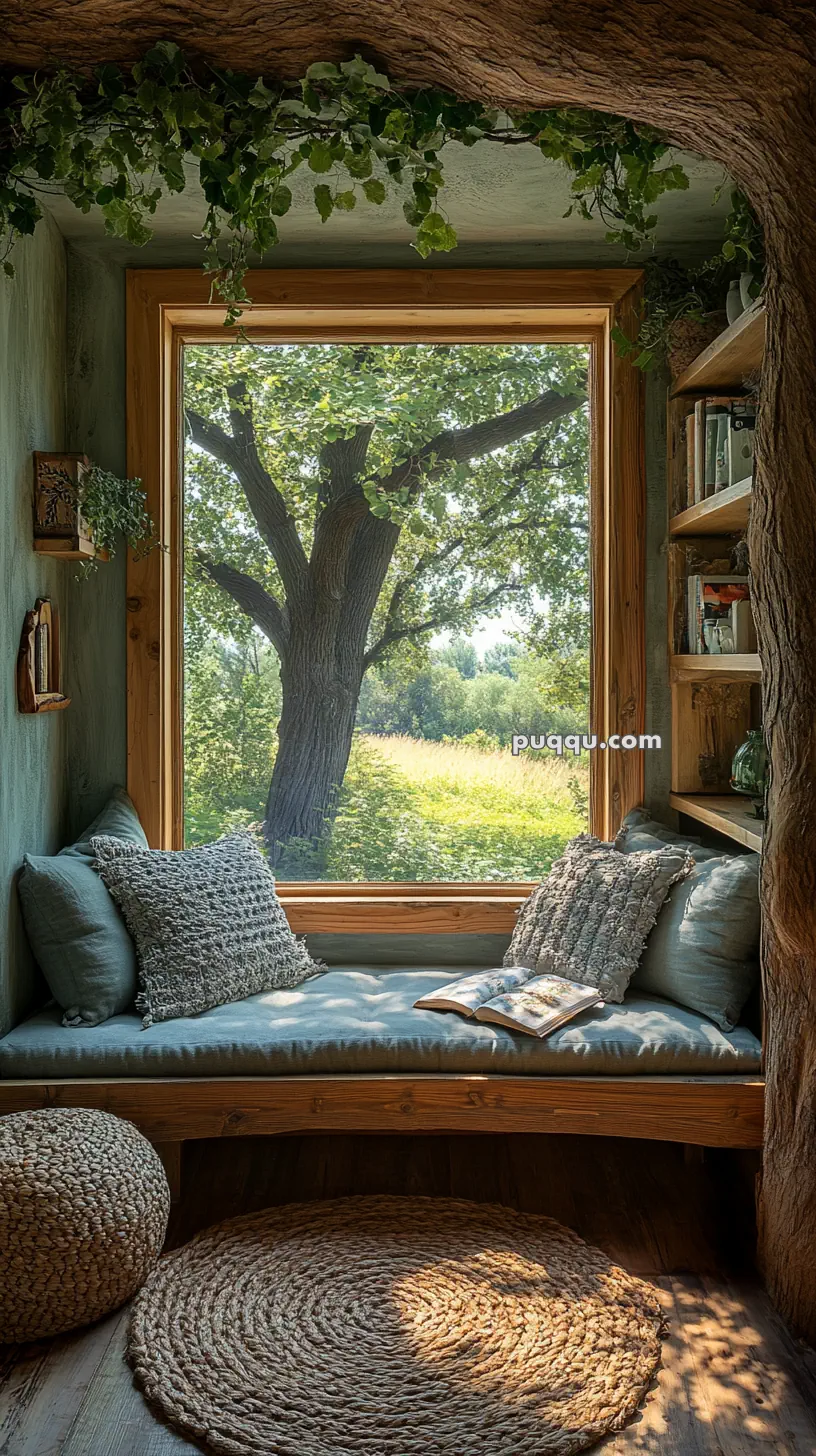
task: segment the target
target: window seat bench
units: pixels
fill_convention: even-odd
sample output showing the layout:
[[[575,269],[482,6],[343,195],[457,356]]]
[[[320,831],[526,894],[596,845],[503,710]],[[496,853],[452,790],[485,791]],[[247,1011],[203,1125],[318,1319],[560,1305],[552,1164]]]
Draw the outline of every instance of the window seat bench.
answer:
[[[726,1035],[704,1017],[656,997],[640,996],[584,1014],[543,1040],[447,1013],[413,1010],[417,997],[468,971],[464,967],[333,966],[295,989],[265,993],[194,1016],[143,1027],[135,1014],[118,1015],[96,1028],[63,1028],[58,1007],[43,1009],[0,1039],[0,1113],[46,1105],[100,1106],[130,1118],[156,1143],[230,1134],[299,1131],[547,1131],[662,1138],[707,1146],[760,1146],[763,1092],[760,1043],[745,1026]]]

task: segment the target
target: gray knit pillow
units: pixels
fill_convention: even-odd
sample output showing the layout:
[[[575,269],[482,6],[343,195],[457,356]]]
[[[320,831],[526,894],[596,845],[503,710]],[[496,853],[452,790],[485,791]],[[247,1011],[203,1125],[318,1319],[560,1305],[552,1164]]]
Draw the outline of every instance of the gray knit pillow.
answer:
[[[140,989],[135,1002],[145,1024],[192,1015],[266,990],[297,985],[320,969],[292,933],[276,893],[273,875],[249,832],[243,831],[204,846],[181,851],[151,851],[107,837],[93,837],[90,842],[98,872],[123,915],[136,949]]]
[[[526,965],[541,973],[551,973],[597,988],[606,1002],[621,1002],[638,963],[648,934],[671,886],[690,872],[692,860],[683,848],[624,854],[587,833],[572,840],[545,879],[522,905],[511,943],[503,961],[507,965]]]

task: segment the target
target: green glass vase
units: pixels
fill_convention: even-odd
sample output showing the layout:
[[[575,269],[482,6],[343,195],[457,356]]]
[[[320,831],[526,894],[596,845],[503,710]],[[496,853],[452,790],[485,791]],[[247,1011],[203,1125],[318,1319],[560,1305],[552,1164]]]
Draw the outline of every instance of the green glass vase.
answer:
[[[743,743],[737,748],[732,765],[731,789],[752,798],[755,816],[759,819],[764,818],[764,806],[768,775],[767,752],[762,729],[751,729]]]

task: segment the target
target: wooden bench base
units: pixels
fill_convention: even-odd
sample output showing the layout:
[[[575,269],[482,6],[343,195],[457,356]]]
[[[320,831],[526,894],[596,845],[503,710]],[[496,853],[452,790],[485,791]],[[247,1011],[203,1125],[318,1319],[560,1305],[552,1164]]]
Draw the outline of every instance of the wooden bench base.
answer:
[[[252,1078],[0,1080],[0,1114],[45,1107],[94,1107],[131,1120],[156,1146],[196,1138],[314,1132],[462,1133],[531,1132],[648,1138],[709,1147],[760,1148],[763,1142],[764,1079],[760,1077],[512,1077],[488,1075],[394,1074]]]

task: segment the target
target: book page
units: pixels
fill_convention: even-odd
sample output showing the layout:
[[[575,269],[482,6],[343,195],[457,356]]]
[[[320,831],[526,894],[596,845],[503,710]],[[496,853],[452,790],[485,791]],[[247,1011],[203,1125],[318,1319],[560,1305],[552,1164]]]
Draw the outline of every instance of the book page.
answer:
[[[550,975],[542,975],[533,978],[512,992],[501,994],[479,1007],[475,1014],[479,1021],[491,1021],[542,1037],[590,1007],[604,1004],[596,988]]]
[[[415,1009],[458,1010],[470,1016],[484,1003],[501,994],[515,990],[533,977],[534,972],[530,967],[511,966],[488,969],[454,981],[426,994],[414,1003]]]

